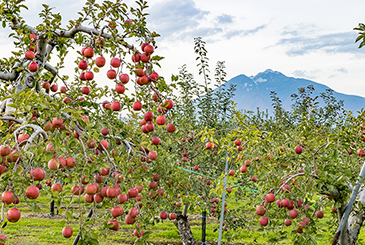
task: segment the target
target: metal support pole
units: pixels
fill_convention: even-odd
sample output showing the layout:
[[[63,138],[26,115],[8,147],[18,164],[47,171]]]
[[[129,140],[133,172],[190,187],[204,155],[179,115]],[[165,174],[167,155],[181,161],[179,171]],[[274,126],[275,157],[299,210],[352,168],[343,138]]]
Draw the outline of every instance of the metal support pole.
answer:
[[[206,215],[207,215],[205,210],[203,211],[202,212],[202,245],[205,245],[206,243]]]
[[[222,235],[223,224],[224,214],[225,203],[226,189],[227,181],[228,163],[228,153],[227,151],[226,156],[225,172],[224,183],[224,190],[222,196],[222,203],[221,208],[220,223],[219,232],[218,245],[221,245]]]
[[[76,245],[78,242],[80,238],[80,236],[81,230],[80,230],[77,235],[72,245]],[[87,216],[86,221],[91,217],[93,212],[93,208],[91,208]]]
[[[342,233],[347,223],[350,212],[358,194],[360,188],[363,182],[365,174],[365,161],[364,163],[361,170],[361,171],[359,175],[359,179],[358,179],[356,187],[354,188],[350,197],[350,199],[347,205],[344,213],[341,220],[334,238],[332,244],[332,245],[336,245],[338,242],[339,237],[343,234],[340,233]]]
[[[53,216],[54,216],[54,200],[52,200],[50,204],[50,215]]]

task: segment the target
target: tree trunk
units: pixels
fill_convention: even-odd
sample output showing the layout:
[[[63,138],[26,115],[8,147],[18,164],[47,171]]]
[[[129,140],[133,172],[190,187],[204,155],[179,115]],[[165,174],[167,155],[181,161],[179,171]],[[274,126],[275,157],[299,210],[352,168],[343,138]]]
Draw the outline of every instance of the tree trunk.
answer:
[[[365,213],[361,214],[354,215],[350,214],[347,224],[344,231],[343,232],[340,237],[338,245],[353,245],[357,244],[357,241],[360,230],[363,223],[365,219]]]
[[[180,211],[180,213],[177,213],[177,217],[175,222],[174,223],[177,228],[182,241],[183,245],[197,245],[197,243],[194,238],[190,228],[187,215],[183,215]]]

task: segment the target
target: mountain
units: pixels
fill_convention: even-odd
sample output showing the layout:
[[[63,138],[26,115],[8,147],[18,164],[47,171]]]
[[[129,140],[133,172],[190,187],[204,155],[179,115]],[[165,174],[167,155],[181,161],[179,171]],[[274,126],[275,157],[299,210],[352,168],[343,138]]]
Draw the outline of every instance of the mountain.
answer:
[[[258,106],[261,111],[268,109],[270,113],[272,110],[272,102],[270,96],[270,91],[275,91],[282,102],[284,108],[287,110],[291,109],[292,100],[291,95],[294,93],[298,93],[298,88],[313,85],[314,88],[313,95],[318,95],[326,90],[331,88],[310,80],[300,78],[288,77],[279,72],[269,69],[254,76],[239,75],[231,79],[225,83],[227,89],[232,84],[237,84],[235,95],[232,100],[237,103],[237,109],[249,110],[256,112]],[[334,91],[333,94],[338,101],[343,99],[345,109],[353,111],[355,113],[365,106],[365,98],[363,97],[352,95],[348,95]]]

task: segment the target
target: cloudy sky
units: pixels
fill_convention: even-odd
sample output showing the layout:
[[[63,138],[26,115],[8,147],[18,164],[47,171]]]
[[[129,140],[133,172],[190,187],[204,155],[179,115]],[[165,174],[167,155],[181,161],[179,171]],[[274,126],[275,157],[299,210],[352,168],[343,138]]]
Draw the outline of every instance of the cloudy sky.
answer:
[[[365,17],[363,13],[365,8],[365,1],[361,0],[346,1],[334,0],[308,0],[304,1],[282,0],[263,0],[255,1],[249,0],[150,0],[149,5],[149,28],[161,34],[162,38],[157,39],[159,49],[155,53],[167,57],[162,63],[163,68],[159,73],[166,77],[170,77],[172,73],[177,74],[178,70],[183,64],[187,64],[190,71],[196,75],[196,80],[199,81],[196,67],[193,38],[200,36],[206,41],[211,70],[214,76],[214,68],[217,61],[225,61],[229,79],[240,74],[254,75],[267,69],[279,71],[288,76],[307,78],[326,85],[339,92],[365,96],[365,49],[357,49],[358,45],[354,43],[358,33],[352,29],[361,22],[365,22]],[[85,1],[79,0],[28,0],[29,10],[24,13],[25,18],[31,25],[36,25],[38,20],[35,14],[39,12],[42,2],[50,5],[63,15],[64,22],[71,18],[75,18]],[[0,28],[0,39],[3,47],[0,51],[0,55],[6,56],[10,54],[11,44],[7,38],[8,31]],[[127,4],[133,4],[133,1],[128,0]]]

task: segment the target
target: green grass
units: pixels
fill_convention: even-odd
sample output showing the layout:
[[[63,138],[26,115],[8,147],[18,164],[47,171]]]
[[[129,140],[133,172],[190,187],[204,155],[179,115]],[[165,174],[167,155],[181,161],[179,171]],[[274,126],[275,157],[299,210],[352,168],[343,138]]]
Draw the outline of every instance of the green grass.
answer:
[[[6,234],[9,239],[10,244],[33,244],[38,245],[72,244],[78,231],[78,223],[75,222],[67,223],[66,219],[58,215],[53,217],[49,215],[49,199],[41,196],[37,201],[42,213],[32,213],[27,205],[23,202],[17,206],[22,212],[22,218],[16,223],[9,223],[1,230]],[[223,240],[224,244],[274,244],[272,242],[268,242],[268,238],[275,238],[278,234],[275,232],[266,233],[258,224],[248,230],[241,228],[235,231],[230,231],[232,240],[228,243],[225,237]],[[152,233],[149,237],[148,241],[154,244],[181,244],[181,240],[176,227],[172,222],[168,221],[158,223],[152,227]],[[116,232],[107,230],[100,237],[100,244],[106,245],[121,244],[133,244],[136,238],[133,234],[134,226],[120,225],[120,230]],[[321,245],[329,244],[333,238],[333,234],[328,230],[329,210],[325,210],[326,217],[318,222],[320,228],[317,232],[317,243]],[[211,244],[216,244],[218,237],[218,221],[209,219],[207,224],[206,237],[207,242]],[[194,236],[197,241],[201,241],[201,220],[192,220],[189,222]],[[66,225],[72,227],[74,231],[73,237],[68,239],[64,238],[61,233],[62,229]],[[230,208],[235,209],[242,206],[242,202],[238,202],[229,197],[227,201]],[[290,233],[296,225],[293,225],[285,230],[288,239],[285,244],[292,244]],[[365,233],[362,229],[359,238],[361,241],[365,241]],[[120,218],[120,224],[124,224]],[[246,215],[252,216],[250,213]]]

